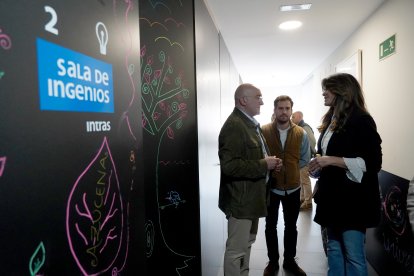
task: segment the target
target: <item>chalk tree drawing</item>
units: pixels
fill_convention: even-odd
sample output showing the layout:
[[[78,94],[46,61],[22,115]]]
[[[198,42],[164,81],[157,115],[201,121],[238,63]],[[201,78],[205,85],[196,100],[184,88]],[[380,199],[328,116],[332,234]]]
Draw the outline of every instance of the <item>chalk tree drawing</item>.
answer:
[[[189,263],[195,256],[191,254],[185,254],[179,246],[182,237],[169,233],[173,229],[166,223],[171,220],[171,216],[179,216],[180,212],[191,208],[186,199],[181,195],[185,194],[181,187],[173,185],[174,179],[166,180],[164,175],[166,167],[171,161],[162,158],[180,158],[181,154],[165,154],[162,149],[166,144],[177,145],[181,151],[191,150],[187,148],[181,149],[182,143],[179,139],[183,137],[177,134],[181,131],[187,131],[186,120],[196,115],[188,113],[192,106],[195,95],[190,87],[194,77],[192,63],[185,63],[193,52],[185,47],[193,47],[193,44],[186,44],[186,38],[194,34],[192,28],[188,28],[183,22],[192,22],[192,17],[179,17],[185,9],[181,1],[155,1],[149,0],[140,2],[141,50],[141,91],[142,113],[142,126],[144,130],[144,142],[147,154],[145,159],[146,177],[151,183],[146,184],[148,192],[145,196],[151,198],[145,202],[151,202],[151,206],[145,206],[149,211],[146,223],[147,257],[151,259],[154,255],[168,259],[162,268],[153,268],[175,275],[181,275],[188,267]],[[197,164],[195,160],[173,163],[178,166],[177,171],[191,170]],[[153,152],[153,156],[149,156],[149,152]],[[186,190],[186,196],[190,190]],[[154,175],[146,176],[150,173]]]

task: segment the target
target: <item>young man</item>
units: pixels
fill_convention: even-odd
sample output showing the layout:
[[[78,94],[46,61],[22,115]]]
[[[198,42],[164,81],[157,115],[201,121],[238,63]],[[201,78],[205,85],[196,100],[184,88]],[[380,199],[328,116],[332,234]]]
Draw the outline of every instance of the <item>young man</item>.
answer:
[[[277,225],[280,203],[282,204],[285,227],[284,232],[284,255],[283,268],[294,275],[307,275],[298,265],[295,260],[297,240],[297,227],[296,225],[300,208],[300,168],[305,166],[309,162],[310,156],[310,149],[309,142],[305,130],[290,121],[292,113],[293,101],[289,96],[283,95],[276,98],[274,102],[274,111],[275,119],[270,124],[264,125],[262,129],[268,145],[271,155],[276,155],[283,160],[283,168],[279,171],[273,171],[271,175],[271,182],[270,203],[268,207],[268,214],[266,218],[265,234],[269,260],[268,264],[264,271],[264,276],[273,276],[279,268],[279,253],[278,246]]]
[[[259,89],[250,84],[242,84],[235,90],[235,108],[224,124],[219,135],[219,154],[221,174],[219,197],[219,207],[224,213],[228,221],[228,235],[224,257],[224,275],[229,276],[248,276],[251,246],[255,242],[260,217],[265,217],[267,213],[268,183],[269,175],[271,170],[280,170],[282,164],[280,159],[275,156],[270,156],[258,123],[253,117],[260,113],[260,108],[263,103],[261,93]]]

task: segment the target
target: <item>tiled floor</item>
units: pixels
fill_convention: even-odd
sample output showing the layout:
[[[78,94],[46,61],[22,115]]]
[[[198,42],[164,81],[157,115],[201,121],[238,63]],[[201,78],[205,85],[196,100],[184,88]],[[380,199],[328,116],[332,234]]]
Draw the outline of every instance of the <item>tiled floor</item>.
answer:
[[[308,276],[318,276],[327,275],[327,259],[323,249],[320,228],[320,226],[313,221],[314,213],[316,207],[314,203],[312,210],[305,211],[301,211],[297,222],[298,230],[297,261],[300,267],[306,272]],[[267,251],[264,232],[264,226],[265,222],[264,218],[259,221],[259,229],[256,242],[253,245],[251,255],[249,276],[262,276],[268,260],[267,255]],[[280,207],[280,212],[278,224],[279,248],[280,255],[283,256],[283,217],[282,210]],[[368,271],[369,276],[379,276],[368,263]],[[292,275],[280,268],[276,275],[280,276],[285,275]],[[223,274],[222,266],[218,276],[222,276]],[[282,264],[283,258],[280,262],[280,266]]]

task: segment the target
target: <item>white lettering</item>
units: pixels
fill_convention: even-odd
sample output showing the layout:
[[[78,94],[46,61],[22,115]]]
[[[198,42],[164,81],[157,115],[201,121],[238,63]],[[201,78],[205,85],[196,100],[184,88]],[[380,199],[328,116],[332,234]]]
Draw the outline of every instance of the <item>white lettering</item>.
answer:
[[[61,58],[60,57],[57,61],[57,65],[59,69],[58,74],[59,76],[63,76],[66,75],[66,68],[64,66],[65,60]]]
[[[97,100],[94,97],[93,91],[92,87],[87,86],[89,87],[85,87],[85,100],[89,101],[93,101],[93,102]]]
[[[72,78],[76,78],[76,66],[74,62],[72,61],[68,61],[68,67],[67,72],[68,76]]]
[[[57,65],[59,70],[57,72],[59,76],[65,76],[67,75],[68,77],[80,80],[91,81],[91,69],[87,66],[86,65],[82,66],[78,63],[69,60],[66,64],[66,61],[64,59],[60,58],[57,61]]]
[[[76,98],[80,100],[84,100],[84,87],[80,85],[77,85],[75,88]]]
[[[111,128],[110,121],[86,121],[86,131],[89,132],[100,132],[104,131],[106,132],[111,130]]]
[[[87,101],[103,103],[110,103],[109,90],[105,90],[98,88],[88,86],[84,86],[80,84],[75,84],[71,82],[65,83],[63,81],[59,80],[48,79],[47,83],[48,91],[48,96],[53,97],[67,98],[73,100]]]
[[[105,131],[110,131],[111,130],[110,121],[107,121],[104,126],[103,129]]]
[[[98,89],[97,92],[97,96],[98,102],[104,102],[104,91],[102,89]]]
[[[95,83],[98,84],[102,83],[107,86],[108,86],[109,82],[108,84],[109,77],[108,73],[104,72],[102,73],[100,70],[96,69],[95,70]]]
[[[58,97],[65,98],[64,83],[62,81],[56,80],[52,80],[53,83],[52,88],[54,90],[48,93],[49,95],[53,95],[54,97]]]
[[[55,93],[53,92],[57,92],[53,89],[53,80],[49,78],[47,81],[48,83],[48,96],[52,97],[53,96],[57,96],[53,94]]]
[[[66,86],[66,96],[70,99],[75,99],[75,95],[76,96],[74,92],[74,88],[73,90],[74,84],[72,83],[67,83]]]

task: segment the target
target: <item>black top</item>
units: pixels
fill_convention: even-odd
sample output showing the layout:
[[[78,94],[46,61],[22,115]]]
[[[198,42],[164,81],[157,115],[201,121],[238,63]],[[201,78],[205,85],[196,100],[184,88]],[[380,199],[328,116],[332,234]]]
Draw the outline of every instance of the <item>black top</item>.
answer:
[[[322,169],[318,183],[318,192],[315,199],[317,206],[314,221],[323,226],[328,227],[338,227],[348,229],[364,229],[370,227],[375,227],[380,221],[381,204],[378,180],[378,173],[381,169],[382,161],[381,139],[376,129],[376,125],[372,117],[367,113],[360,111],[354,111],[351,115],[341,131],[333,133],[327,147],[326,155],[351,158],[361,157],[365,161],[366,167],[366,171],[363,176],[361,183],[357,183],[350,180],[346,175],[346,170],[335,166],[329,166]],[[321,141],[324,133],[321,133],[318,143],[318,152],[321,153]]]

